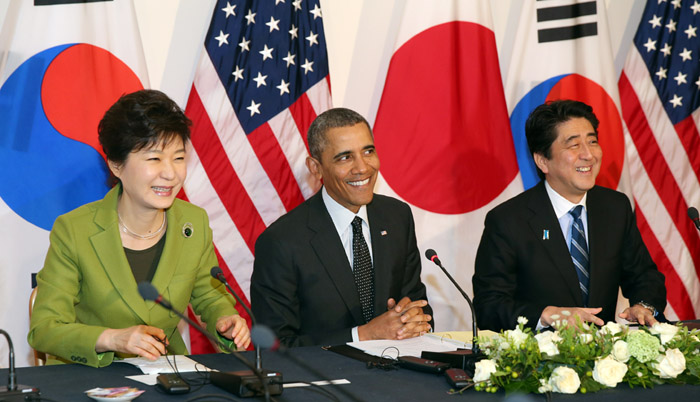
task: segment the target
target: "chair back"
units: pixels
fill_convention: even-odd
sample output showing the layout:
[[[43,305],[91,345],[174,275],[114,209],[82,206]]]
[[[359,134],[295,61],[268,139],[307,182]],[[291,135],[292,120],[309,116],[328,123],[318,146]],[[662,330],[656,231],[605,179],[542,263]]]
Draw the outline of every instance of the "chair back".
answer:
[[[42,366],[46,364],[47,357],[45,353],[33,349],[34,355],[34,366]],[[38,287],[35,286],[32,290],[29,300],[29,317],[31,322],[32,314],[37,293]]]

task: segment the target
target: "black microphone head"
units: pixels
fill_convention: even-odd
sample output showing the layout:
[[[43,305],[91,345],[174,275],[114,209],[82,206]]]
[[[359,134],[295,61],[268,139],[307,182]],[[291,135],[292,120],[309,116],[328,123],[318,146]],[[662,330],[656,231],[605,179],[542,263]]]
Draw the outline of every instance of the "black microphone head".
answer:
[[[215,279],[219,279],[219,275],[223,275],[223,273],[222,269],[218,266],[215,266],[211,268],[210,272],[211,276],[215,278]]]
[[[151,283],[147,282],[142,282],[138,284],[138,289],[139,293],[145,301],[146,300],[155,301],[160,296],[158,291]]]
[[[694,207],[690,207],[687,212],[688,216],[693,220],[695,220],[699,219],[699,215],[698,210]]]
[[[252,342],[257,346],[263,349],[275,349],[279,346],[279,342],[274,332],[268,327],[264,325],[254,325],[251,329],[250,333]]]
[[[442,267],[441,262],[438,257],[436,252],[432,249],[427,249],[425,253],[426,258],[433,262],[435,264],[440,267]]]

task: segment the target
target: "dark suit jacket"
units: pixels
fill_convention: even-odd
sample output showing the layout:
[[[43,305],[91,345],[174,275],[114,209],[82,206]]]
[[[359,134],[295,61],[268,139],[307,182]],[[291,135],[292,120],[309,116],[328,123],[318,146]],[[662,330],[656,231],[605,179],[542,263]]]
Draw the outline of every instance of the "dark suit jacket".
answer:
[[[543,182],[495,208],[486,215],[484,232],[477,253],[473,281],[475,310],[480,328],[494,330],[515,328],[518,315],[527,317],[529,326],[535,327],[542,311],[547,306],[575,307],[583,305],[578,279],[564,236]],[[619,286],[632,305],[642,300],[651,304],[661,311],[666,307],[666,294],[663,275],[658,271],[643,242],[629,201],[623,193],[596,186],[588,192],[587,199],[589,256],[590,266],[589,307],[603,307],[602,311],[598,316],[605,321],[614,321]],[[549,240],[543,238],[543,230],[549,230]]]
[[[256,243],[254,269],[251,281],[251,303],[253,312],[259,322],[272,328],[286,346],[326,345],[341,344],[352,340],[351,328],[364,324],[359,298],[352,271],[339,237],[319,191],[318,193],[273,223],[261,234]],[[426,290],[420,278],[421,269],[415,235],[413,218],[408,205],[395,199],[375,194],[367,209],[370,227],[375,278],[375,316],[385,312],[387,300],[393,297],[397,302],[406,295],[412,300],[426,299]],[[425,313],[433,314],[428,305],[423,309]]]

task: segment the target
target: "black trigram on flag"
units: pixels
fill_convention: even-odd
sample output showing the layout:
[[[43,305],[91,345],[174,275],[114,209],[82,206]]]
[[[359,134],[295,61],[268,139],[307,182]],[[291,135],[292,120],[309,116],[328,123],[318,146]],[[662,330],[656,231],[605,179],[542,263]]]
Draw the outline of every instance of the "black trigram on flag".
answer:
[[[597,22],[584,23],[571,25],[571,20],[579,17],[596,15],[597,11],[596,1],[574,2],[570,5],[548,6],[542,0],[538,0],[537,18],[538,26],[541,26],[543,22],[554,21],[560,22],[562,26],[538,29],[538,42],[540,43],[570,40],[588,36],[593,36],[597,35]]]

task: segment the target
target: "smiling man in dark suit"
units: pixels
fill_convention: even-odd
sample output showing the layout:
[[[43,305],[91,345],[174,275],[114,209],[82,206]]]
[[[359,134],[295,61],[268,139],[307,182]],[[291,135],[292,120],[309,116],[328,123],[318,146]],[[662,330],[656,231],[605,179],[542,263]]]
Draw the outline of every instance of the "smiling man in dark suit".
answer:
[[[380,166],[369,124],[362,116],[348,109],[336,108],[320,114],[308,129],[308,142],[311,156],[307,158],[307,167],[312,174],[324,184],[319,192],[272,224],[261,234],[256,243],[254,269],[251,280],[251,307],[258,321],[271,327],[286,346],[331,345],[360,340],[409,338],[429,331],[432,311],[427,303],[426,290],[420,278],[421,269],[412,215],[408,205],[395,199],[372,193]]]
[[[583,321],[601,325],[614,319],[619,287],[632,305],[618,315],[623,319],[648,325],[655,323],[657,314],[663,311],[666,303],[664,276],[658,271],[643,242],[629,201],[623,193],[594,185],[602,160],[602,150],[598,142],[598,121],[591,107],[581,102],[562,100],[538,106],[526,121],[526,137],[542,182],[534,187],[496,207],[487,214],[482,238],[477,253],[473,280],[475,310],[480,328],[495,330],[515,328],[518,315],[526,317],[529,325],[538,329],[579,318]]]

